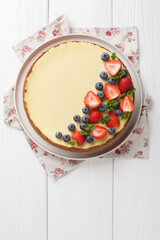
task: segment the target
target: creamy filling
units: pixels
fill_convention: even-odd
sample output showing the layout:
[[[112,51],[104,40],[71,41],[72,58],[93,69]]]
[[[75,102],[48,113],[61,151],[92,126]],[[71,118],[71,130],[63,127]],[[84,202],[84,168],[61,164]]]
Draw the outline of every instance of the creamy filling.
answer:
[[[107,80],[102,80],[99,76],[100,72],[105,71],[104,63],[101,59],[101,55],[104,51],[109,53],[111,56],[111,52],[97,45],[85,42],[66,42],[68,43],[61,44],[48,50],[44,55],[37,60],[33,67],[31,72],[27,78],[27,82],[25,87],[26,91],[24,97],[24,101],[26,102],[26,106],[31,119],[37,128],[49,139],[55,143],[68,147],[74,147],[69,144],[63,141],[63,139],[56,139],[55,134],[58,130],[64,134],[72,134],[67,127],[70,123],[74,123],[76,126],[76,130],[80,130],[79,123],[74,122],[73,116],[77,114],[83,117],[82,109],[84,106],[84,97],[88,91],[92,91],[96,93],[95,84],[100,81],[105,84]],[[100,145],[105,143],[114,136],[107,134],[103,139],[94,139],[92,144],[86,142],[80,146],[76,144],[73,146],[76,148],[86,149],[92,147]],[[123,129],[127,120],[122,120],[120,118],[120,126],[116,130],[117,133]],[[103,102],[103,104],[107,102],[106,98]],[[106,127],[107,125],[97,124]],[[131,100],[133,100],[133,96],[131,96]]]

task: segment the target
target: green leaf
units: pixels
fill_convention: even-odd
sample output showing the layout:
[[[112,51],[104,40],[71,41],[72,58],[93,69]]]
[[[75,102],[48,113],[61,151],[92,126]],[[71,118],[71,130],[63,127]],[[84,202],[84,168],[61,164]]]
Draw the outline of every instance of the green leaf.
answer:
[[[105,111],[107,112],[110,112],[111,110],[111,108],[109,107],[105,107]]]
[[[120,95],[120,99],[123,99],[126,95],[126,93],[124,93]]]
[[[106,112],[107,112],[111,111],[111,107],[115,107],[118,103],[118,101],[116,100],[111,100],[113,101],[108,101],[105,107]]]
[[[110,116],[106,115],[106,116],[100,119],[100,123],[102,123],[103,124],[108,122],[111,118]]]
[[[130,117],[130,113],[129,112],[127,112],[125,113],[121,116],[122,121],[123,120],[128,119]]]
[[[73,146],[74,145],[76,144],[76,140],[71,140],[73,141],[69,141],[68,143]]]
[[[136,88],[132,88],[127,92],[127,96],[133,93],[134,91],[135,93]]]
[[[85,130],[83,130],[81,131],[81,135],[89,135],[91,131],[92,132],[94,130],[95,126],[95,124],[89,124],[91,125],[86,124],[85,126]]]
[[[117,80],[122,78],[125,74],[125,72],[124,71],[120,71],[116,76],[112,76],[111,78]]]
[[[117,100],[113,100],[110,102],[112,107],[115,107],[118,103],[118,101]]]
[[[112,59],[114,60],[116,57],[116,53],[114,51],[111,56]]]

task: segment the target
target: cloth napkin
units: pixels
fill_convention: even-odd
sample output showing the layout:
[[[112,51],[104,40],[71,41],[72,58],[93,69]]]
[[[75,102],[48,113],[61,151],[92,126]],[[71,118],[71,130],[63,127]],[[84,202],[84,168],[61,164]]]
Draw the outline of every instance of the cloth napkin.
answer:
[[[136,27],[118,28],[70,28],[68,21],[67,15],[62,15],[54,21],[48,25],[44,27],[34,34],[16,45],[12,47],[18,59],[23,63],[30,54],[38,47],[45,42],[57,36],[72,33],[80,33],[97,36],[105,40],[114,45],[122,51],[128,58],[134,66],[139,74],[138,49],[138,42],[137,29]],[[57,157],[45,151],[41,148],[34,142],[29,137],[25,132],[22,127],[18,119],[15,108],[14,103],[14,86],[12,86],[4,96],[4,122],[8,125],[17,129],[23,131],[27,141],[33,152],[48,175],[54,179],[57,179],[65,175],[85,162],[81,160],[69,160],[62,158]],[[126,141],[115,150],[101,158],[111,158],[127,159],[134,158],[148,158],[148,131],[147,112],[147,108],[150,103],[150,97],[146,95],[144,98],[144,103],[142,109],[141,116],[138,124],[129,136]]]

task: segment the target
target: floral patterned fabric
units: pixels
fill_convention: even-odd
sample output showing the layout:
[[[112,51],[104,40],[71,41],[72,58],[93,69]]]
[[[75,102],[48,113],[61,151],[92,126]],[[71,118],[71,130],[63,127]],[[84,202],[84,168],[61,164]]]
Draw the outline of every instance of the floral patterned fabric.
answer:
[[[23,63],[30,54],[38,47],[45,42],[57,36],[72,33],[80,33],[92,35],[100,37],[114,45],[122,51],[128,58],[132,62],[138,73],[139,73],[138,52],[138,44],[137,29],[136,27],[120,28],[70,28],[68,22],[67,16],[62,15],[53,22],[48,25],[49,26],[44,27],[34,34],[23,41],[12,47],[15,53],[19,60]],[[29,145],[33,152],[39,160],[40,163],[48,175],[52,177],[53,179],[57,179],[65,175],[86,161],[77,160],[77,161],[71,159],[69,160],[62,158],[57,157],[47,152],[42,149],[35,143],[30,139],[21,126],[18,119],[14,105],[14,86],[4,95],[4,122],[8,125],[23,131]],[[142,109],[141,116],[138,124],[126,141],[115,150],[101,158],[111,158],[127,159],[134,158],[148,158],[148,133],[147,112],[147,108],[150,103],[150,98],[146,95],[144,98],[144,103]]]

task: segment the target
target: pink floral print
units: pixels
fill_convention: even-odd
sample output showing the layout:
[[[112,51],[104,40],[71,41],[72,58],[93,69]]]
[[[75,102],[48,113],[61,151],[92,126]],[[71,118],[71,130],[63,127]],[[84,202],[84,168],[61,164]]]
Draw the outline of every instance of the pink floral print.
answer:
[[[150,105],[151,99],[150,98],[146,98],[145,101],[146,104],[149,105]]]
[[[48,152],[46,151],[44,151],[44,156],[48,156]]]
[[[8,96],[4,96],[3,99],[3,104],[7,103],[7,100]]]
[[[43,163],[41,164],[44,170],[46,170],[46,166],[45,163]]]
[[[124,144],[120,145],[120,147],[115,150],[116,155],[117,154],[119,154],[124,153],[122,154],[127,153],[130,151],[130,146],[132,143],[132,141],[131,140],[127,140]]]
[[[111,32],[109,31],[107,31],[106,34],[107,36],[111,36]]]
[[[56,168],[53,173],[57,176],[62,175],[63,171],[61,168]]]
[[[58,36],[56,35],[60,32],[58,31],[60,30],[56,29],[52,32],[53,36]]]
[[[115,46],[123,52],[124,52],[124,47],[120,44]]]
[[[137,128],[133,130],[133,133],[139,135],[141,135],[143,132],[143,128]]]
[[[143,151],[139,151],[132,157],[137,158],[144,158],[143,155]]]
[[[132,32],[128,32],[124,38],[123,40],[125,41],[127,39],[130,44],[132,42],[135,41],[135,38],[131,37],[133,36],[133,33]]]
[[[133,56],[128,56],[128,59],[133,63],[135,63]]]
[[[16,115],[16,110],[14,106],[11,110],[12,115]]]
[[[37,146],[38,148],[37,144],[32,141],[31,140],[30,145],[31,149],[35,151],[37,154],[38,150],[37,152]]]
[[[22,49],[23,52],[25,53],[29,51],[30,51],[30,49],[28,45],[24,45]]]
[[[47,35],[45,31],[39,31],[38,34],[38,38],[42,40],[44,40],[45,39]]]

